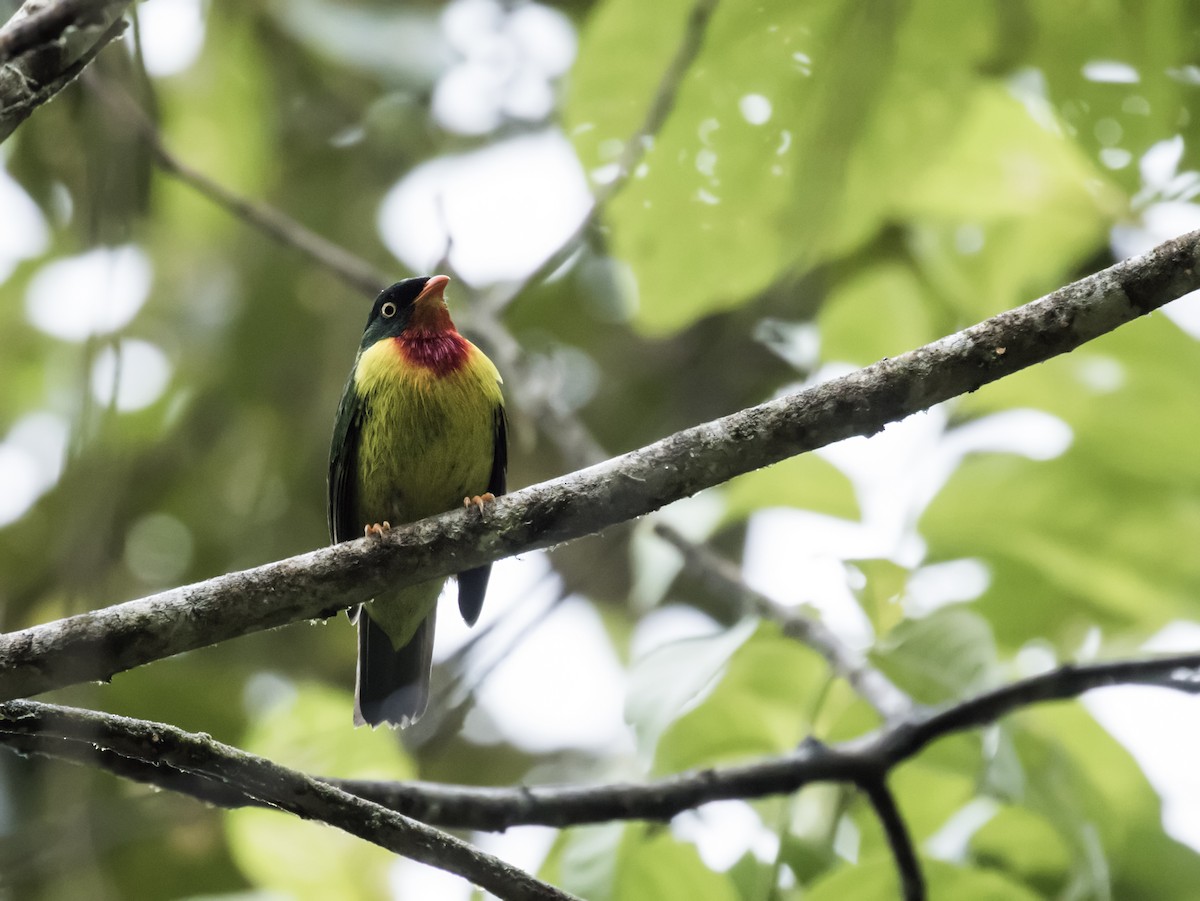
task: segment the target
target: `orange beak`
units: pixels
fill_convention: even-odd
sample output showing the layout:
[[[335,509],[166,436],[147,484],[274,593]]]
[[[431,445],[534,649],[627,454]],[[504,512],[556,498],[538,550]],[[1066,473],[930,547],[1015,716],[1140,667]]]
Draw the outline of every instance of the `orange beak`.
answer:
[[[450,280],[448,276],[439,274],[430,277],[422,290],[414,302],[415,305],[420,305],[428,299],[435,299],[445,304],[443,293]]]
[[[451,278],[445,275],[433,275],[428,281],[414,302],[409,328],[422,332],[441,332],[453,329],[443,293]]]

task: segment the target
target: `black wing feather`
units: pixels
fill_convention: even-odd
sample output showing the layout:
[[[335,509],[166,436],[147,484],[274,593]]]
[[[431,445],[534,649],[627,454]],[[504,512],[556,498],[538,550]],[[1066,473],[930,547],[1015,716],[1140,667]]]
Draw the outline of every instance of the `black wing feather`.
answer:
[[[331,542],[337,543],[361,536],[362,523],[357,523],[354,516],[356,505],[355,489],[359,442],[366,406],[355,390],[354,374],[352,370],[338,407],[331,444],[327,512]]]
[[[474,625],[480,615],[490,574],[491,564],[486,565],[458,574],[458,602],[461,615],[468,625]],[[498,497],[506,493],[507,447],[507,425],[505,412],[503,406],[497,406],[494,421],[494,439],[493,462],[487,490]]]

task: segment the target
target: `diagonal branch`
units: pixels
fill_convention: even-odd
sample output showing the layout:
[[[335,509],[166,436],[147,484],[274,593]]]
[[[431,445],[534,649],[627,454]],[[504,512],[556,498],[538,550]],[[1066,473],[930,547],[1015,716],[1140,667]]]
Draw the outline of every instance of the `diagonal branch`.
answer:
[[[103,679],[144,663],[253,632],[319,616],[371,599],[385,587],[392,589],[594,533],[750,471],[854,435],[871,435],[890,423],[1075,348],[1200,287],[1200,232],[1192,232],[1056,291],[1040,299],[915,350],[793,394],[688,429],[595,466],[509,494],[490,504],[485,517],[460,509],[395,529],[379,540],[361,539],[111,607],[0,636],[0,700],[25,696],[80,681]]]
[[[189,186],[236,218],[257,229],[281,244],[295,249],[316,261],[354,290],[372,298],[394,279],[366,261],[320,235],[273,207],[241,196],[183,161],[169,150],[155,124],[129,97],[100,78],[92,78],[87,81],[88,88],[114,113],[123,119],[140,134],[160,168]]]
[[[191,734],[170,725],[15,700],[0,706],[0,732],[23,739],[49,736],[86,754],[98,751],[113,759],[124,759],[176,770],[199,783],[207,782],[226,789],[220,800],[232,804],[240,793],[247,800],[326,823],[409,858],[459,875],[502,898],[517,901],[568,901],[572,896],[454,837],[322,781],[200,735]],[[188,783],[182,781],[170,787],[187,792]],[[26,740],[23,750],[42,750]]]
[[[655,527],[656,533],[675,547],[684,556],[689,568],[719,592],[732,598],[740,611],[778,624],[785,635],[807,645],[824,657],[833,672],[842,678],[887,721],[899,719],[911,712],[914,702],[881,672],[843,642],[819,619],[800,610],[786,607],[748,585],[733,564],[706,548],[691,542],[668,524],[660,522]]]
[[[835,781],[865,785],[872,779],[878,779],[940,738],[988,725],[1033,704],[1072,699],[1092,690],[1119,685],[1147,685],[1200,694],[1200,652],[1148,659],[1064,666],[978,695],[937,710],[914,709],[908,716],[864,737],[832,746],[809,740],[788,754],[737,765],[686,772],[648,783],[623,783],[594,786],[483,788],[411,782],[394,783],[341,780],[336,783],[355,793],[420,820],[444,826],[501,831],[517,825],[544,825],[560,827],[622,819],[666,821],[682,811],[716,800],[747,799],[790,793],[818,781]]]

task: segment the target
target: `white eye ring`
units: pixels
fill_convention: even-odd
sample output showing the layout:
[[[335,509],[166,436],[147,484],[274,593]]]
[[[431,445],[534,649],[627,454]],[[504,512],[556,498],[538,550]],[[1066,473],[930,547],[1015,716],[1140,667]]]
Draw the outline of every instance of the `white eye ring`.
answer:
[[[382,305],[380,312],[384,318],[393,318],[397,311],[396,304],[389,301]]]

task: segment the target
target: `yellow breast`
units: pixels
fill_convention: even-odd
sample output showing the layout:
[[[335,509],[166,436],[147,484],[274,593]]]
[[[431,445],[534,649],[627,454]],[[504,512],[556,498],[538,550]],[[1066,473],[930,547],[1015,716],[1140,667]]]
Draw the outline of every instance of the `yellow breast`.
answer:
[[[461,505],[465,496],[485,493],[493,466],[497,409],[503,405],[498,371],[487,357],[470,343],[464,364],[443,374],[407,360],[395,339],[384,339],[361,353],[355,369],[356,389],[363,399],[365,414],[358,448],[357,518],[365,523],[387,520],[394,523],[413,521]]]

